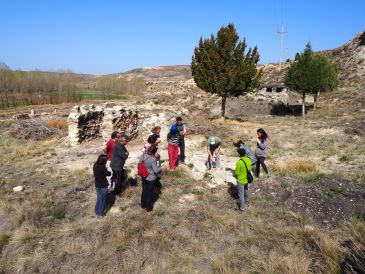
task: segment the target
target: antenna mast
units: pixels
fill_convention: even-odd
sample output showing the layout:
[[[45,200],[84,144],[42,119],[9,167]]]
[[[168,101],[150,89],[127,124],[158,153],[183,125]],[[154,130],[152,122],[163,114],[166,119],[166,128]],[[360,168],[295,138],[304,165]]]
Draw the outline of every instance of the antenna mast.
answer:
[[[285,31],[284,30],[284,26],[285,25],[281,24],[281,31],[277,33],[280,35],[280,56],[279,69],[280,72],[281,68],[282,60],[282,56],[283,40],[283,36],[288,33]]]

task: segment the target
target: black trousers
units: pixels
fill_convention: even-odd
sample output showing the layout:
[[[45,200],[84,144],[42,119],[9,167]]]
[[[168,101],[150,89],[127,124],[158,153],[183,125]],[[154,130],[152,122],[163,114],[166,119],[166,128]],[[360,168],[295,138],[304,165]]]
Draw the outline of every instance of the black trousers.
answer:
[[[260,165],[261,165],[265,172],[266,173],[268,173],[268,170],[266,164],[264,163],[265,159],[265,157],[257,157],[256,168],[256,176],[258,177],[260,173]]]
[[[123,184],[124,175],[124,171],[123,169],[121,170],[113,170],[112,181],[115,182],[115,186],[114,193],[117,194],[121,193]]]
[[[179,143],[179,151],[180,149],[178,161],[182,163],[186,162],[185,161],[185,140],[184,138],[180,138]]]
[[[156,180],[152,181],[149,181],[145,179],[142,179],[142,186],[141,203],[141,207],[147,210],[148,211],[152,211],[153,209],[153,201],[154,187]]]

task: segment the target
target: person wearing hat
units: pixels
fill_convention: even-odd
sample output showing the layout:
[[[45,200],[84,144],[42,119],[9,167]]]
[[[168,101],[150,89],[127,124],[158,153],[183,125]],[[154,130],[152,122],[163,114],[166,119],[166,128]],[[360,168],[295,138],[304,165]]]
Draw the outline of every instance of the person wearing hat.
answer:
[[[177,125],[172,125],[170,129],[170,131],[167,136],[168,148],[169,165],[170,169],[174,170],[176,167],[178,163],[179,149],[179,138],[178,129]]]
[[[207,169],[209,170],[212,168],[221,168],[220,161],[220,151],[222,144],[221,139],[215,136],[211,136],[208,140],[207,153],[208,151],[208,159],[206,163]]]
[[[115,194],[119,194],[121,192],[122,188],[122,184],[124,176],[123,169],[126,161],[129,155],[129,153],[125,147],[125,146],[128,142],[127,136],[125,135],[121,135],[118,142],[116,143],[111,161],[110,166],[112,169],[113,173],[113,177],[112,181],[116,181],[114,192]]]

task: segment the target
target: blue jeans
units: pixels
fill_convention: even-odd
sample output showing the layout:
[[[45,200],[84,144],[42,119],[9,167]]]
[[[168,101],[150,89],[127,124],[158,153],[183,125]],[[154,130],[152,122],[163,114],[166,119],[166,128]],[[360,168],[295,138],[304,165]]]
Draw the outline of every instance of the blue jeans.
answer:
[[[249,196],[248,184],[246,184],[244,185],[238,182],[237,183],[238,192],[239,198],[239,208],[240,210],[244,210],[245,206],[245,203],[248,202]]]
[[[108,188],[107,187],[105,188],[96,188],[97,198],[96,200],[95,213],[98,216],[102,216],[104,212],[105,207],[106,197],[108,192]]]

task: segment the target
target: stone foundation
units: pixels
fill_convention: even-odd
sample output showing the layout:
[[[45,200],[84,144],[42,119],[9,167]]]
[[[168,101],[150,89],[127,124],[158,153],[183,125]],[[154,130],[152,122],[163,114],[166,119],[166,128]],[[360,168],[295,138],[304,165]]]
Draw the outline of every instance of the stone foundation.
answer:
[[[91,105],[87,106],[83,105],[84,106],[74,106],[68,118],[68,134],[70,142],[73,145],[97,138],[102,137],[104,141],[108,140],[110,137],[112,132],[116,130],[124,133],[131,139],[135,138],[138,134],[139,126],[139,119],[138,112],[126,109],[122,106],[118,106],[103,108],[105,107]]]

